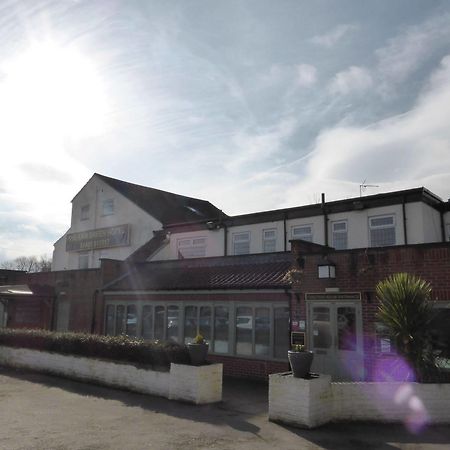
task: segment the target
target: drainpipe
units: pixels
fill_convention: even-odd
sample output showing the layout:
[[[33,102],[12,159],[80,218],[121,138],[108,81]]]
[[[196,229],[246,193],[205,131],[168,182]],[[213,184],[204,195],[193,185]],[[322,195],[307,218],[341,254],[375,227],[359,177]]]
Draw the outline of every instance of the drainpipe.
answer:
[[[284,239],[284,252],[288,251],[287,250],[287,218],[287,214],[285,211],[283,221]]]
[[[224,232],[224,256],[227,256],[227,249],[228,233],[228,229],[226,224],[224,222],[223,226]]]
[[[404,244],[407,245],[408,245],[407,231],[407,227],[406,210],[405,206],[406,200],[405,202],[405,198],[403,195],[402,201],[402,205],[403,223],[404,240]]]
[[[321,206],[324,218],[324,238],[325,246],[328,246],[329,244],[328,233],[328,216],[326,212],[325,203],[325,193],[322,193],[321,196]]]
[[[97,296],[99,291],[97,288],[94,292],[93,296],[92,311],[91,330],[91,334],[94,334],[95,332],[96,320],[96,314],[97,300]]]
[[[442,242],[446,242],[445,224],[444,221],[444,209],[442,208],[440,208],[440,216],[441,234]]]

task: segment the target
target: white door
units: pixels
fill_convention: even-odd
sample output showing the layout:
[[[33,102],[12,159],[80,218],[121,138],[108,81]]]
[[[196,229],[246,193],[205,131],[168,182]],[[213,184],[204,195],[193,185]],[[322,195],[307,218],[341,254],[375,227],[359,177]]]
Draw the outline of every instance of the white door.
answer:
[[[308,305],[308,335],[309,349],[315,353],[311,371],[318,373],[330,374],[334,380],[362,380],[364,375],[363,358],[362,319],[360,302],[346,301],[327,302],[323,301],[310,301]]]

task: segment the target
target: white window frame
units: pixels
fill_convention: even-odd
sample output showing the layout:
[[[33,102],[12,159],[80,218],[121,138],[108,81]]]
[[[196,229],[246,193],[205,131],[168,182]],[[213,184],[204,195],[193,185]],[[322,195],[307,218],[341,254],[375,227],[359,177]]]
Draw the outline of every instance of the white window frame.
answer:
[[[337,220],[331,222],[332,242],[332,246],[337,250],[343,250],[348,249],[348,224],[347,220]],[[335,244],[335,235],[337,234],[345,234],[346,242],[346,246],[341,248],[337,248]],[[333,228],[338,224],[344,224],[345,226],[345,230],[337,230],[337,231]]]
[[[128,301],[107,299],[105,303],[103,322],[103,334],[107,333],[107,314],[109,305],[113,307],[112,327],[114,336],[119,332],[116,328],[117,322],[117,307],[121,305],[124,309],[124,320],[127,321],[127,306],[132,305],[136,306],[137,323],[136,334],[139,339],[143,333],[143,311],[145,306],[151,306],[150,338],[152,341],[155,337],[155,311],[158,306],[164,308],[163,320],[164,324],[163,328],[164,340],[168,338],[168,307],[173,306],[178,306],[178,330],[177,341],[181,343],[185,342],[185,308],[192,306],[197,307],[197,326],[200,322],[200,308],[206,306],[211,308],[211,335],[209,353],[226,356],[234,356],[247,359],[285,361],[287,360],[287,350],[289,350],[289,342],[282,357],[275,357],[275,310],[280,307],[289,310],[288,302],[266,301],[256,303],[250,302],[230,301],[226,302],[218,301],[187,300],[183,301],[140,301],[128,298]],[[252,354],[236,354],[236,316],[239,307],[249,307],[252,311]],[[267,355],[256,354],[256,312],[257,308],[269,308],[269,351]],[[228,308],[228,352],[214,352],[216,311],[218,306]],[[287,320],[286,325],[286,335],[289,325]],[[126,321],[125,323],[125,335],[126,333]]]
[[[233,255],[241,255],[250,254],[251,235],[250,231],[246,231],[242,232],[239,232],[233,233],[232,237],[233,239]],[[246,252],[236,252],[236,245],[239,244],[244,244],[247,243],[248,245],[248,251]],[[240,239],[243,238],[246,237],[246,239]]]
[[[90,256],[89,252],[81,252],[83,253],[78,253],[78,268],[81,269],[88,269],[90,265]],[[84,262],[85,260],[85,264]]]
[[[369,238],[369,247],[382,247],[386,246],[397,245],[396,221],[395,214],[385,214],[383,215],[371,216],[368,218]],[[394,243],[387,245],[373,245],[372,239],[372,235],[371,230],[379,230],[381,229],[393,229],[394,233]],[[386,218],[392,218],[392,225],[372,225],[372,220],[377,219],[383,219]]]
[[[297,225],[293,225],[291,228],[291,235],[292,239],[301,239],[309,242],[313,242],[314,230],[313,224],[301,224]],[[296,229],[308,228],[309,227],[310,229],[310,233],[301,234],[300,236],[295,233]],[[305,239],[304,237],[309,237],[309,239]]]
[[[178,259],[206,257],[207,241],[207,237],[203,236],[196,237],[191,237],[181,238],[177,239],[177,255]]]
[[[84,205],[83,205],[80,210],[80,220],[83,221],[87,220],[89,219],[90,211],[90,205],[88,204]]]
[[[268,229],[264,229],[262,232],[262,252],[265,253],[275,252],[276,251],[277,237],[277,229],[275,228],[272,228]],[[273,241],[273,250],[266,250],[266,243],[272,243]],[[272,233],[273,232],[275,237],[269,238],[266,237],[266,233]]]
[[[114,199],[110,198],[111,199],[107,199],[102,202],[102,216],[105,216],[114,215],[115,209]]]

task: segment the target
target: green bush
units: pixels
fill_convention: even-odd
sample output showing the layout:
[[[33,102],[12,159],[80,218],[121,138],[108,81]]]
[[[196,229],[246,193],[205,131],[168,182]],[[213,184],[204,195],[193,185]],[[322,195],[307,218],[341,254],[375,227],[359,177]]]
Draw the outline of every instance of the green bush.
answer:
[[[68,332],[64,333],[32,329],[5,329],[0,329],[0,345],[18,348],[22,348],[95,358],[126,362],[134,364],[149,366],[159,370],[169,370],[171,362],[189,365],[190,361],[186,347],[173,342],[161,341],[145,341],[141,339],[124,336],[105,336],[89,334]]]

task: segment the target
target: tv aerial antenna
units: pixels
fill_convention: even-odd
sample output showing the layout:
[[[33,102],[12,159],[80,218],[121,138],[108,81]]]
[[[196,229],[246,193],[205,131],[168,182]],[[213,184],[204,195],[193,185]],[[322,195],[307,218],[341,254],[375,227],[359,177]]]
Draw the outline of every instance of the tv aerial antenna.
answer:
[[[368,188],[372,188],[379,187],[379,185],[367,184],[366,183],[367,179],[363,179],[365,180],[359,185],[359,189],[360,197],[362,197],[362,193]]]

